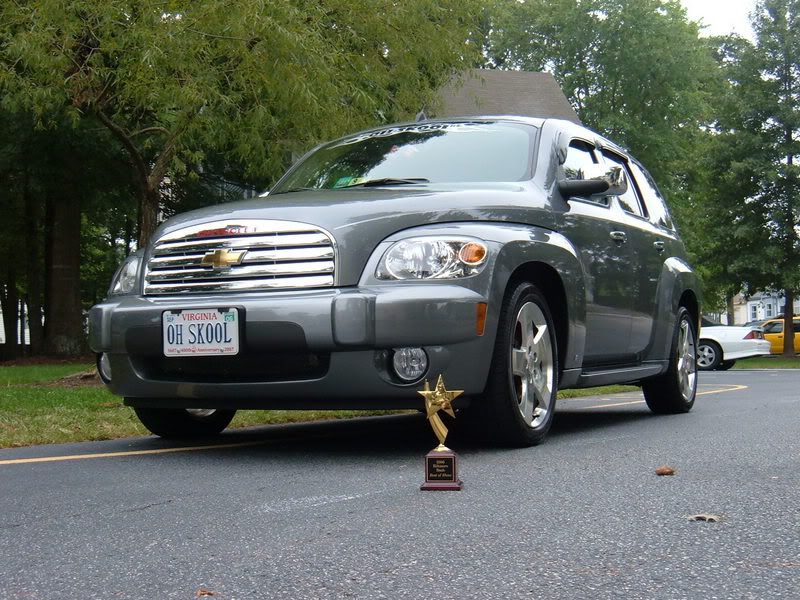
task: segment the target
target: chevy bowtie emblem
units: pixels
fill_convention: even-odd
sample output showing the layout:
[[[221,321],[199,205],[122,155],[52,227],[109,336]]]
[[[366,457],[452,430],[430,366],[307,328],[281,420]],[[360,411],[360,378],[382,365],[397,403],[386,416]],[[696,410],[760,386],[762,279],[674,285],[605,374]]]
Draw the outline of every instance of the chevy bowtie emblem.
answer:
[[[220,249],[207,253],[202,259],[201,264],[207,266],[211,266],[215,269],[227,268],[241,263],[246,251],[232,251],[225,249]]]

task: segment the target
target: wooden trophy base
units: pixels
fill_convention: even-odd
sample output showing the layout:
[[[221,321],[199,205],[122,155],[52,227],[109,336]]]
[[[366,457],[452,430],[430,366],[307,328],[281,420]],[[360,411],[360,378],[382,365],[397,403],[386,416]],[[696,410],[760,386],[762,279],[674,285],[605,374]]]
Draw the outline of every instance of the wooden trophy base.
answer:
[[[457,475],[457,456],[452,450],[442,445],[440,445],[425,456],[425,483],[421,485],[420,489],[426,491],[460,491],[464,485]]]

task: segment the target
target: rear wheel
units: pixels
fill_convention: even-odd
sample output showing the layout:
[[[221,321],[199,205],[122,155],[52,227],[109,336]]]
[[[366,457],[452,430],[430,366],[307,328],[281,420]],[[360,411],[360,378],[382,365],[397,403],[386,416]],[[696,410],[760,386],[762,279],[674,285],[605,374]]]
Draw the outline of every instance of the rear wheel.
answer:
[[[556,400],[558,365],[557,342],[552,318],[546,300],[536,286],[522,281],[508,295],[501,310],[492,363],[483,405],[474,417],[481,418],[487,430],[489,441],[505,445],[520,446],[536,445],[544,439],[552,424]]]
[[[724,370],[722,371],[728,370],[733,367],[736,361],[734,360],[730,360],[726,361],[722,361],[719,366],[717,370]]]
[[[177,438],[208,437],[216,435],[223,431],[229,424],[235,414],[236,410],[204,409],[175,409],[145,408],[135,407],[134,411],[139,419],[146,428],[154,434],[164,438]]]
[[[662,375],[643,381],[642,386],[646,402],[651,411],[658,414],[672,414],[689,412],[694,404],[697,385],[697,377],[696,364],[697,360],[695,324],[690,314],[685,308],[681,307],[678,314],[667,371]]]
[[[699,370],[716,370],[722,363],[723,353],[721,347],[714,341],[701,339],[698,344],[697,349],[697,366]]]

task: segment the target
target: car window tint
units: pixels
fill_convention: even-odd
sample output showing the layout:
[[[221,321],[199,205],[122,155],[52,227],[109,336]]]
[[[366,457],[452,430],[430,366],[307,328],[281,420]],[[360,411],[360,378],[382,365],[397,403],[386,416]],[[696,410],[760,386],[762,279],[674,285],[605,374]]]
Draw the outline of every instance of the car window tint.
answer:
[[[798,321],[794,321],[793,324],[793,331],[796,333],[800,332],[800,322]]]
[[[764,333],[783,333],[783,323],[779,321],[775,322],[769,323],[764,326]]]
[[[618,166],[625,172],[628,182],[628,188],[625,193],[617,197],[621,207],[627,212],[639,216],[643,216],[643,211],[639,202],[635,186],[631,176],[630,171],[627,167],[626,162],[622,158],[605,151],[603,155],[606,163],[612,166]]]
[[[674,224],[668,210],[665,199],[658,189],[654,181],[648,172],[640,165],[634,161],[630,161],[629,165],[651,221],[656,224],[667,229],[674,230]]]

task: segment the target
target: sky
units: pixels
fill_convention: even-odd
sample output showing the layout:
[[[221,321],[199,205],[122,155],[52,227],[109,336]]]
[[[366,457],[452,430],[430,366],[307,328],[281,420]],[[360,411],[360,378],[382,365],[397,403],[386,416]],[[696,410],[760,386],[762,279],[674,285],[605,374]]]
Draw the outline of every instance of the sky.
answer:
[[[702,32],[706,35],[724,35],[730,33],[736,33],[744,37],[752,37],[752,31],[749,24],[749,14],[754,8],[755,0],[680,0],[687,10],[688,18],[694,21],[698,21],[707,26]]]

